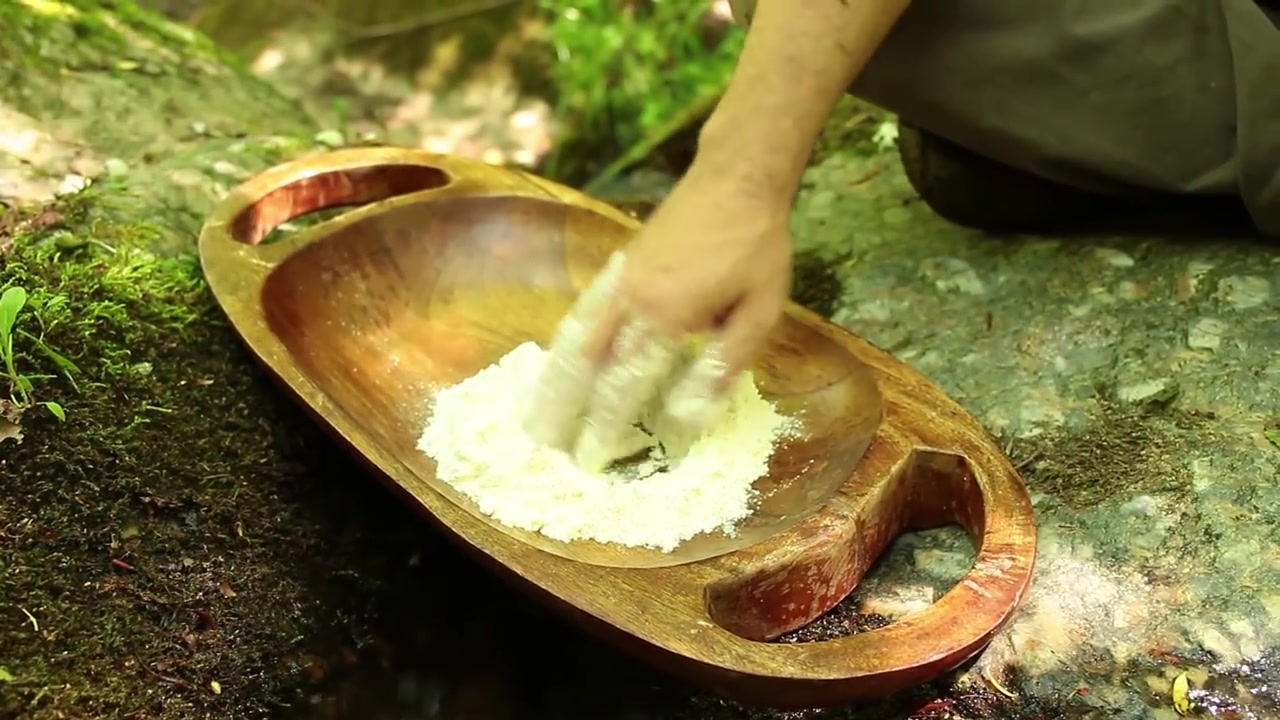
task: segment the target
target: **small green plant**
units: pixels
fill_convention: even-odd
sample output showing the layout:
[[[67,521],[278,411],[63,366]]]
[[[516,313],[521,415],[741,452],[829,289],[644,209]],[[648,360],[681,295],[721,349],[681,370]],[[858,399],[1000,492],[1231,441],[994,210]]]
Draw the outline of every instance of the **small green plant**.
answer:
[[[50,348],[42,339],[46,328],[38,311],[30,313],[40,327],[40,334],[33,334],[18,326],[18,320],[22,312],[29,305],[29,296],[25,288],[18,286],[10,286],[0,296],[0,360],[3,364],[4,375],[9,381],[10,400],[21,409],[35,405],[43,406],[59,420],[66,421],[65,411],[59,403],[52,401],[35,401],[33,397],[34,380],[49,378],[53,375],[31,375],[18,371],[14,341],[17,335],[27,339],[60,369],[74,388],[75,384],[73,374],[79,371],[69,359]],[[58,311],[66,302],[65,296],[57,295],[39,301],[39,307],[49,311]]]

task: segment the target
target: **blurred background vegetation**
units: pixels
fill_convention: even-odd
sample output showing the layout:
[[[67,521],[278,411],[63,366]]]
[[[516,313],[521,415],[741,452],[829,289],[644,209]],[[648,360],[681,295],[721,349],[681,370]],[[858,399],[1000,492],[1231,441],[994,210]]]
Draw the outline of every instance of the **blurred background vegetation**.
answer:
[[[658,201],[691,160],[698,130],[722,92],[742,44],[744,31],[733,23],[726,0],[273,0],[142,0],[147,5],[200,30],[240,56],[257,72],[303,103],[327,128],[327,141],[392,143],[478,157],[497,164],[517,164],[642,213]],[[831,132],[842,143],[870,143],[881,114],[850,100],[833,121]]]

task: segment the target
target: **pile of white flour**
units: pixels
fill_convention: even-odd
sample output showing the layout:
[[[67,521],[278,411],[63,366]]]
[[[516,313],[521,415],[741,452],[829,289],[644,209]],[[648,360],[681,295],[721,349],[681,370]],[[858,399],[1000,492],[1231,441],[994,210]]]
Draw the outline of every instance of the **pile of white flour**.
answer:
[[[670,551],[696,534],[720,529],[729,533],[753,511],[754,481],[765,474],[776,442],[794,432],[796,425],[761,397],[749,372],[744,374],[733,389],[729,409],[720,423],[698,437],[656,421],[650,431],[648,457],[633,465],[592,474],[577,467],[568,454],[533,441],[521,427],[519,404],[531,382],[536,382],[546,354],[538,345],[529,341],[475,375],[435,395],[431,414],[417,447],[436,461],[438,478],[472,499],[481,511],[509,527],[538,532],[557,541],[589,540]],[[668,458],[671,448],[688,451]]]

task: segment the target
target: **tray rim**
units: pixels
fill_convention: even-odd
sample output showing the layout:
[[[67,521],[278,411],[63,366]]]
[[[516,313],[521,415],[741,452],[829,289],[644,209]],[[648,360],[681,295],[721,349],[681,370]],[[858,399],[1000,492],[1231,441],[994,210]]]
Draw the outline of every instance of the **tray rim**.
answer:
[[[530,173],[508,169],[497,171],[483,163],[422,151],[393,148],[359,148],[326,153],[274,166],[237,187],[212,213],[200,236],[201,263],[220,306],[258,361],[307,412],[394,489],[408,494],[426,515],[473,551],[579,614],[608,634],[612,629],[665,653],[667,658],[729,694],[749,698],[763,691],[772,702],[799,689],[804,698],[830,700],[881,696],[889,690],[924,681],[952,669],[981,649],[1013,614],[1029,587],[1035,562],[1035,520],[1029,497],[1009,462],[993,446],[984,449],[998,472],[1013,478],[1007,490],[1017,511],[1005,533],[1016,537],[1017,553],[1002,546],[984,556],[991,528],[986,529],[973,567],[964,579],[926,611],[901,619],[881,630],[820,643],[789,645],[766,644],[775,662],[763,664],[742,659],[764,645],[729,632],[708,618],[704,597],[685,594],[678,607],[680,619],[699,640],[676,648],[659,636],[651,612],[673,607],[649,602],[650,611],[620,615],[596,603],[569,600],[580,580],[605,581],[628,588],[634,598],[646,598],[654,585],[684,575],[685,582],[706,587],[724,574],[715,562],[642,569],[585,565],[526,545],[505,535],[510,544],[476,542],[486,526],[446,497],[426,487],[439,502],[433,507],[414,495],[395,477],[411,473],[399,460],[361,442],[350,419],[334,424],[347,413],[328,401],[318,387],[295,368],[289,373],[288,351],[261,321],[246,333],[244,309],[228,309],[228,299],[245,288],[260,290],[270,272],[283,260],[319,236],[396,205],[455,194],[522,195],[580,205],[634,229],[640,224],[611,206]],[[464,180],[481,173],[485,182],[464,182],[376,201],[268,246],[224,242],[230,222],[267,192],[318,174],[406,163],[460,170]],[[862,669],[833,661],[866,654],[869,641],[885,645],[919,640],[920,619],[945,602],[955,610],[982,605],[991,592],[970,578],[1002,578],[1002,607],[984,610],[980,628],[964,627],[967,634],[942,649],[935,643],[915,663],[888,662]],[[875,362],[866,364],[883,376],[887,366],[941,401],[940,414],[969,427],[976,449],[991,443],[974,419],[928,380],[886,352],[848,332]],[[231,279],[209,265],[216,257],[229,258],[244,269]],[[788,311],[831,326],[815,313],[790,302]],[[541,572],[529,572],[531,564],[544,566]],[[572,575],[569,581],[555,581],[555,576]],[[507,174],[507,182],[497,181],[498,173]],[[930,449],[917,445],[908,451]]]

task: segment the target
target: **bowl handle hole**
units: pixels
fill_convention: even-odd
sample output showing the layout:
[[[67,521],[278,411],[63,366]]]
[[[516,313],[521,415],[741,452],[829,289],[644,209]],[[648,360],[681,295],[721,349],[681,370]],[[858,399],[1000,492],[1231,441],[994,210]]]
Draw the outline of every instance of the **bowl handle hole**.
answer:
[[[900,533],[958,525],[966,531],[976,551],[982,542],[987,502],[971,462],[961,455],[927,448],[915,448],[897,464],[892,478],[868,494],[845,523],[825,527],[826,532],[809,538],[795,548],[789,561],[751,575],[732,578],[707,588],[707,612],[714,622],[732,633],[750,640],[767,642],[812,622],[844,599],[852,591]]]
[[[271,190],[239,213],[230,224],[230,234],[236,241],[251,245],[264,245],[274,242],[290,232],[325,221],[352,208],[400,196],[447,187],[454,181],[453,176],[441,168],[428,165],[395,164],[339,169],[307,176]]]

